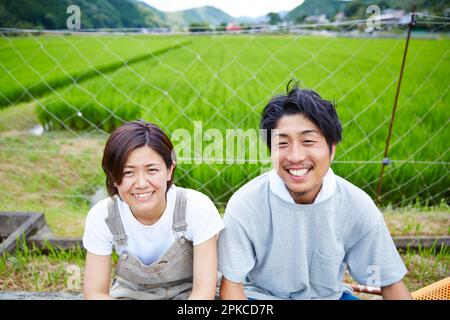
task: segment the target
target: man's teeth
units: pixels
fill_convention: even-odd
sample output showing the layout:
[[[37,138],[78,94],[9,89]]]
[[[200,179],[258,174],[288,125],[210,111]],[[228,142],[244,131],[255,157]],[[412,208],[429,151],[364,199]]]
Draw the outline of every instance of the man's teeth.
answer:
[[[291,174],[298,177],[303,176],[310,170],[308,169],[303,169],[295,170],[289,169],[291,170],[288,170],[290,174]]]

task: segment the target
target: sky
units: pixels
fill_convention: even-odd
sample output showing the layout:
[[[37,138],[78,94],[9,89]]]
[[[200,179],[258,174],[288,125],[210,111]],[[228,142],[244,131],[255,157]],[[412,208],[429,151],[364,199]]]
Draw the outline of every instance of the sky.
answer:
[[[249,17],[256,17],[263,16],[270,12],[289,11],[301,4],[304,0],[188,0],[190,1],[182,0],[140,0],[161,11],[175,11],[182,10],[209,5],[216,7],[224,11],[234,17],[248,16]]]

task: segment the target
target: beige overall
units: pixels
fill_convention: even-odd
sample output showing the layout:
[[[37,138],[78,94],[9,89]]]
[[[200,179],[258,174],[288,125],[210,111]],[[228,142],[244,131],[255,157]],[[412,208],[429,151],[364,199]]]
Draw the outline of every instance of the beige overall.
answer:
[[[132,255],[127,252],[127,236],[125,233],[118,207],[117,196],[109,199],[108,206],[108,216],[105,220],[113,236],[113,243],[119,255],[119,259],[115,272],[115,276],[110,291],[110,296],[119,299],[163,300],[172,299],[179,300],[188,298],[192,290],[193,268],[193,244],[185,238],[186,225],[185,220],[186,202],[185,189],[177,187],[177,193],[173,217],[173,229],[177,236],[176,240],[160,259],[147,266],[142,263],[139,258]]]

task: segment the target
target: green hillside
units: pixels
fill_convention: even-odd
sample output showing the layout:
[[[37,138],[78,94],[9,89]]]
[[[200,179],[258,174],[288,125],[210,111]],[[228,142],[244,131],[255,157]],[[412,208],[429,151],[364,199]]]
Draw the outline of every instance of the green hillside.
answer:
[[[80,6],[81,16],[81,29],[100,28],[133,28],[167,26],[187,26],[192,23],[202,23],[219,25],[223,22],[227,23],[234,20],[230,15],[214,7],[208,6],[173,12],[166,12],[160,11],[143,2],[132,0],[0,0],[0,27],[15,28],[60,29],[66,29],[66,21],[69,16],[66,12],[68,6],[73,4]]]
[[[287,21],[295,21],[299,22],[304,20],[307,16],[325,14],[330,20],[334,20],[335,15],[340,11],[344,12],[347,18],[352,19],[360,19],[367,18],[368,15],[366,11],[369,5],[378,5],[382,10],[390,8],[391,9],[401,9],[407,11],[411,11],[413,4],[417,4],[417,11],[426,11],[433,14],[444,15],[444,11],[446,8],[450,8],[449,2],[444,0],[393,0],[389,1],[385,0],[354,0],[350,1],[338,0],[305,0],[304,2],[289,12],[284,19]]]

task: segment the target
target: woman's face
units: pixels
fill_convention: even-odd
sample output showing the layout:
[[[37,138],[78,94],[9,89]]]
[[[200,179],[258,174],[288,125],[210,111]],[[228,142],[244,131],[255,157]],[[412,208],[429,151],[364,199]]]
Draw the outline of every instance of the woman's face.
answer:
[[[125,163],[122,174],[122,181],[120,185],[115,185],[122,200],[127,203],[134,215],[141,217],[163,214],[166,206],[166,200],[167,182],[171,180],[174,164],[168,169],[163,159],[158,153],[148,146],[142,146],[132,151],[129,155]]]

